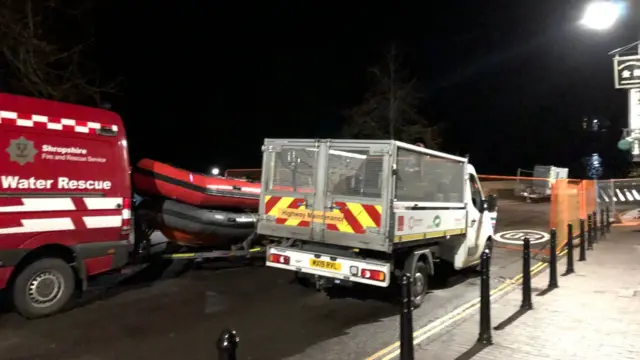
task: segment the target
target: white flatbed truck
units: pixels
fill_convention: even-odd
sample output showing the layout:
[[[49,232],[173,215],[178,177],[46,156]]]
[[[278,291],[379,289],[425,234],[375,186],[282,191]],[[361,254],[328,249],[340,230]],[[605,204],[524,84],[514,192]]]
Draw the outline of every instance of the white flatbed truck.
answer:
[[[463,158],[392,140],[345,140],[265,139],[263,147],[262,186],[258,233],[273,241],[267,248],[267,266],[293,271],[313,281],[319,289],[362,284],[387,288],[403,273],[412,275],[414,306],[420,306],[428,289],[428,277],[434,274],[434,262],[444,260],[452,264],[455,270],[478,265],[483,249],[490,249],[496,218],[497,200],[493,195],[485,199],[474,168]]]

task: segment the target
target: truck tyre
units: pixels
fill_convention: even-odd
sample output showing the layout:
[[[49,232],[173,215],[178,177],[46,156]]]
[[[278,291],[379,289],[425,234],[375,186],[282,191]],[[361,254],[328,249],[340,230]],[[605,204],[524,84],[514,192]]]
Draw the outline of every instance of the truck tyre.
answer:
[[[45,258],[36,261],[30,264],[19,273],[14,282],[12,292],[13,303],[17,311],[26,318],[33,319],[52,315],[62,310],[71,298],[75,291],[75,278],[74,273],[70,266],[63,260],[56,258]]]
[[[418,261],[415,266],[415,268],[412,285],[412,304],[414,308],[420,307],[424,301],[425,298],[428,291],[428,277],[429,273],[427,265],[423,261]]]

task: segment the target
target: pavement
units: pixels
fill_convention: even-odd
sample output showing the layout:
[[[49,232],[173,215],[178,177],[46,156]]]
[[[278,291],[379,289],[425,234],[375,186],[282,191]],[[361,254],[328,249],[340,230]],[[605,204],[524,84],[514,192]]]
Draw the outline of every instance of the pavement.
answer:
[[[284,359],[380,359],[395,351],[394,343],[398,340],[398,305],[386,300],[365,297],[330,299],[321,293],[295,285],[290,272],[258,266],[242,266],[220,262],[204,265],[202,269],[186,271],[186,262],[177,261],[158,278],[144,270],[125,278],[121,275],[102,277],[93,282],[90,290],[73,310],[48,318],[28,322],[12,312],[0,314],[0,357],[4,360],[46,360],[175,359],[215,359],[215,340],[224,327],[233,327],[240,336],[239,359],[275,360]],[[414,329],[432,332],[435,323],[478,299],[479,280],[475,271],[448,272],[430,282],[431,291],[422,307],[414,312]],[[530,229],[532,224],[548,222],[548,204],[515,203],[501,205],[498,226],[507,229]],[[492,289],[502,289],[521,273],[520,252],[496,248],[492,264]]]
[[[560,359],[566,360],[603,359],[640,359],[640,298],[640,264],[637,260],[640,255],[640,231],[628,229],[616,229],[594,246],[596,250],[587,252],[587,262],[575,262],[575,273],[559,278],[559,288],[540,296],[548,282],[548,272],[544,271],[532,281],[534,309],[523,314],[519,313],[522,297],[519,288],[492,302],[491,315],[493,322],[493,345],[483,346],[476,344],[479,332],[479,315],[476,310],[464,320],[429,338],[417,339],[415,358],[420,360],[483,359],[512,359],[527,360]],[[563,273],[566,266],[566,258],[559,262],[559,273]]]

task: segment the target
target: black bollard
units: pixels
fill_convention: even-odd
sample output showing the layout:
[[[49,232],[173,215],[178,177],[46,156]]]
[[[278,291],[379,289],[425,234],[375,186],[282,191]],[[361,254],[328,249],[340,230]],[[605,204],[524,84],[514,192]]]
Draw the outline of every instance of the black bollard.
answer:
[[[574,268],[573,247],[573,224],[569,223],[567,227],[567,232],[568,230],[567,237],[568,235],[567,242],[567,265],[565,275],[568,275],[575,272]]]
[[[592,214],[593,224],[592,223],[593,240],[594,244],[597,244],[599,239],[597,238],[599,238],[597,228],[598,230],[598,225],[597,212],[595,211],[594,210]]]
[[[401,281],[401,292],[402,299],[400,319],[400,360],[414,360],[413,332],[412,307],[412,278],[410,274],[403,274]]]
[[[526,236],[523,240],[523,272],[522,293],[522,297],[521,310],[529,310],[533,309],[531,294],[531,280],[530,241]]]
[[[611,229],[611,224],[610,211],[609,207],[606,207],[605,211],[606,223],[606,227],[607,233],[610,233]]]
[[[550,277],[549,278],[548,289],[550,290],[558,288],[557,262],[557,239],[556,228],[550,230],[550,245],[549,268],[549,273]]]
[[[228,329],[223,330],[219,336],[217,342],[218,360],[236,360],[237,356],[236,352],[238,347],[239,339],[235,331],[227,328]]]
[[[592,215],[588,213],[587,220],[587,250],[593,250],[593,243],[592,228],[593,224],[592,219]]]
[[[600,213],[600,237],[602,238],[606,237],[606,229],[605,214],[603,210],[601,210]]]
[[[580,245],[579,260],[577,261],[586,261],[586,249],[585,228],[585,221],[584,219],[580,219],[580,227],[579,231],[580,231],[579,235],[580,237],[579,242],[580,240],[579,247]]]
[[[481,261],[481,274],[480,305],[480,329],[477,343],[485,345],[493,344],[491,329],[491,318],[490,311],[491,313],[490,298],[490,269],[489,267],[491,254],[488,249],[482,252]]]

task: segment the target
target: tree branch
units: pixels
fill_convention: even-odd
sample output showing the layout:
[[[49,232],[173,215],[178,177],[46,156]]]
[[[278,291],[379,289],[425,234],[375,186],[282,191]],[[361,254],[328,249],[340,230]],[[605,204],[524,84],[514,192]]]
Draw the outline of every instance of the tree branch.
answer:
[[[430,124],[420,113],[422,95],[416,91],[418,84],[416,77],[406,81],[406,73],[402,69],[401,57],[393,49],[385,55],[386,67],[369,67],[368,72],[372,74],[372,81],[373,85],[364,96],[362,103],[344,112],[347,119],[343,131],[344,136],[370,138],[392,138],[413,143],[417,138],[429,148],[438,148],[441,143],[439,126]]]
[[[4,66],[12,92],[22,93],[27,95],[99,106],[102,94],[117,92],[118,81],[105,84],[101,81],[98,70],[87,59],[93,40],[85,25],[92,23],[88,6],[91,2],[73,1],[76,8],[69,7],[69,1],[62,2],[51,0],[5,0],[0,6],[0,66]],[[70,33],[75,35],[75,39],[68,40],[67,34],[64,38],[66,43],[61,43],[60,22],[65,24],[65,34]]]

